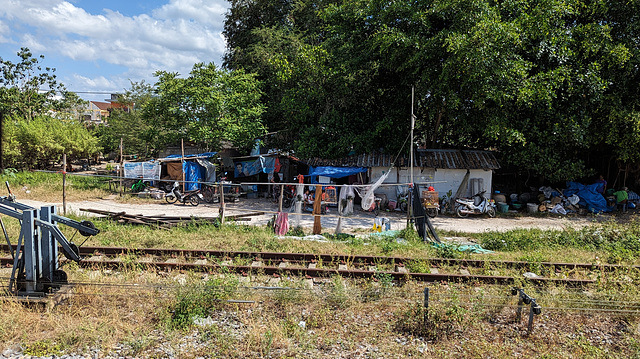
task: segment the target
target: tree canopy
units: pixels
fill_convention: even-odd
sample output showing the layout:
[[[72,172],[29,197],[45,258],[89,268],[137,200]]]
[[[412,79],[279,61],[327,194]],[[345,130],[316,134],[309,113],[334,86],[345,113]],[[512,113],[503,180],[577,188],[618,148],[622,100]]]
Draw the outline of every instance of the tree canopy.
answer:
[[[542,1],[432,0],[412,2],[394,0],[294,1],[233,1],[225,26],[229,49],[224,66],[256,73],[265,86],[265,126],[279,134],[272,139],[277,146],[290,148],[303,156],[340,156],[380,149],[396,153],[409,131],[411,86],[415,86],[418,142],[430,148],[447,147],[468,147],[497,149],[507,163],[531,170],[552,180],[575,179],[590,172],[585,159],[595,151],[609,153],[620,161],[640,161],[638,109],[639,91],[639,3],[614,0],[558,0]]]
[[[147,133],[148,139],[159,146],[178,143],[181,139],[193,142],[209,150],[219,150],[223,142],[227,141],[241,148],[249,148],[257,137],[264,135],[265,129],[260,119],[265,107],[260,101],[261,93],[259,83],[252,74],[246,74],[241,69],[233,72],[217,69],[213,63],[200,63],[195,65],[187,78],[180,78],[179,74],[163,71],[156,72],[158,80],[154,87],[155,96],[145,104],[143,117],[150,123]]]

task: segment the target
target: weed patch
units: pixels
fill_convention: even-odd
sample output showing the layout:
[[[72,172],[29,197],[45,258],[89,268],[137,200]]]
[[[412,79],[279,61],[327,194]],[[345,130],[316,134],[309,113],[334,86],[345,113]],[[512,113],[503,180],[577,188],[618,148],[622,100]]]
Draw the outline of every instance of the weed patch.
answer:
[[[169,309],[168,324],[171,329],[184,329],[192,326],[194,317],[205,317],[220,304],[221,300],[228,299],[232,294],[236,292],[238,285],[238,281],[236,277],[228,275],[221,278],[210,279],[203,283],[194,283],[179,289],[176,295],[176,302],[171,305]]]

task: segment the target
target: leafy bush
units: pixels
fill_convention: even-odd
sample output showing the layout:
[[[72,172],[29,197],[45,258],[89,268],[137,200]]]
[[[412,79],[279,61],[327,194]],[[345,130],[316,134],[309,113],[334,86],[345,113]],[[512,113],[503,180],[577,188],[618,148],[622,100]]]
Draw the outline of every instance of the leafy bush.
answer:
[[[13,118],[5,123],[4,147],[5,165],[10,167],[34,169],[47,167],[53,162],[59,162],[65,152],[70,160],[89,157],[99,152],[98,142],[84,126],[76,121],[63,120],[45,116],[41,116],[28,120],[20,118]]]
[[[221,300],[228,299],[236,290],[238,286],[238,279],[234,276],[225,276],[222,278],[211,279],[201,284],[192,284],[185,288],[181,288],[176,295],[177,299],[170,309],[169,327],[175,329],[182,329],[190,327],[193,323],[194,317],[205,317],[212,311]]]

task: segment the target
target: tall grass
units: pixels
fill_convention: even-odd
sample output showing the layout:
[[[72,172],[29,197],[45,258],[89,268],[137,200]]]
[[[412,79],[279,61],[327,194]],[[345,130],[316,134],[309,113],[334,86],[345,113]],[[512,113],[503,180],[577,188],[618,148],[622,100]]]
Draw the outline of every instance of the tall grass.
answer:
[[[22,171],[19,172],[9,169],[0,174],[0,179],[3,183],[1,193],[5,191],[4,182],[8,182],[11,189],[18,199],[24,199],[45,201],[52,202],[62,202],[63,178],[62,173],[57,173]],[[109,193],[107,184],[104,178],[87,176],[71,175],[67,175],[67,200],[84,200],[92,198],[101,198]]]
[[[636,220],[626,223],[608,222],[578,229],[567,229],[563,231],[555,231],[535,229],[520,229],[503,232],[488,232],[477,235],[485,249],[503,252],[528,251],[527,252],[544,250],[563,251],[570,249],[596,253],[603,253],[608,256],[604,259],[610,263],[635,262],[640,258],[640,229]]]

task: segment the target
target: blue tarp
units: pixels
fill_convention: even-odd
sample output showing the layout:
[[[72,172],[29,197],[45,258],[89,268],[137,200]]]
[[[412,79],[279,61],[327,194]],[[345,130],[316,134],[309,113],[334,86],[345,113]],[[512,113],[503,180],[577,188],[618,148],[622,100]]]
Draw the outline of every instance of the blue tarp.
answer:
[[[185,174],[185,181],[187,181],[185,188],[188,191],[194,190],[200,188],[200,184],[195,182],[203,181],[206,176],[206,172],[205,168],[201,166],[196,162],[188,161],[183,162],[183,170]]]
[[[241,177],[245,177],[255,175],[261,173],[272,173],[276,166],[276,157],[266,157],[260,156],[258,159],[250,161],[236,162],[233,164],[235,165],[234,176],[236,178]]]
[[[323,176],[333,178],[340,178],[367,171],[369,169],[362,167],[343,167],[321,166],[314,168],[310,166],[309,169],[309,176]]]
[[[589,211],[593,213],[605,212],[609,212],[613,210],[613,208],[607,206],[607,202],[604,196],[596,191],[599,184],[584,185],[580,183],[567,181],[567,187],[564,191],[564,196],[569,197],[576,194],[580,199],[579,205],[586,206]]]
[[[205,152],[205,153],[186,155],[184,157],[185,160],[182,167],[185,175],[185,181],[187,181],[185,188],[188,191],[198,189],[201,187],[199,183],[189,183],[190,181],[197,182],[206,181],[207,177],[206,168],[197,163],[195,159],[202,158],[210,158],[215,156],[218,152]],[[170,155],[165,158],[168,159],[180,159],[183,157],[180,155]]]
[[[202,158],[208,158],[213,157],[218,153],[216,152],[205,152],[205,153],[186,155],[184,157],[185,159]],[[179,159],[183,157],[180,155],[170,155],[165,158],[170,159],[176,158]]]

